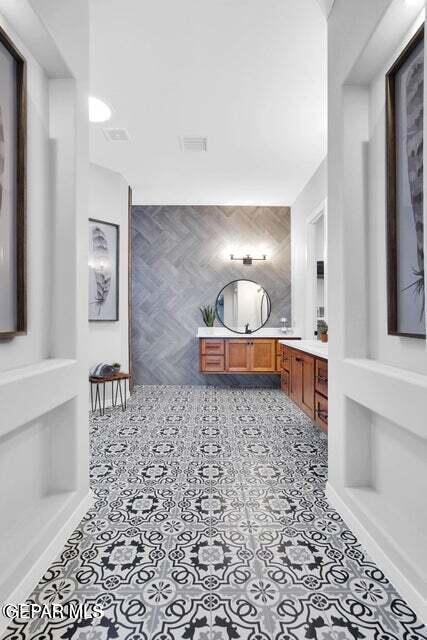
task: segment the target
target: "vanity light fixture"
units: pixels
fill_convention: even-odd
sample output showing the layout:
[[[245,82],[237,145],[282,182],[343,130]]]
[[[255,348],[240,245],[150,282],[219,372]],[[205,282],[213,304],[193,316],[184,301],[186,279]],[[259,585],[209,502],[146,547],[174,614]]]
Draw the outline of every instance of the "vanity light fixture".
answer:
[[[264,261],[268,260],[266,254],[263,254],[263,256],[259,258],[257,258],[253,257],[249,254],[241,258],[235,257],[234,254],[230,254],[230,259],[233,261],[242,261],[243,265],[250,266],[253,264],[253,261]]]

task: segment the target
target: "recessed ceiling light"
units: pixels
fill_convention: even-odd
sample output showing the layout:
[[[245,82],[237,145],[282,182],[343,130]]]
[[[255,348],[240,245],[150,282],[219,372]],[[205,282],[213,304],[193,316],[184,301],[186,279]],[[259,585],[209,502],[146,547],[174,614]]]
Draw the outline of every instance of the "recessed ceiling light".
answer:
[[[98,98],[91,96],[89,98],[89,121],[92,123],[98,123],[108,121],[112,115],[112,111],[110,107],[104,102]]]

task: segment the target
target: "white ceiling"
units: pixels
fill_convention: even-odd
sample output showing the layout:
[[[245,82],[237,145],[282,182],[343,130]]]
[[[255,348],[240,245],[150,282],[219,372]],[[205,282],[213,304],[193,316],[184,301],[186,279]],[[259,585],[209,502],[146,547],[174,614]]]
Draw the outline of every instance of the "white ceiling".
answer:
[[[317,0],[91,0],[91,93],[105,100],[113,108],[113,117],[107,126],[126,128],[131,138],[130,142],[107,142],[100,125],[91,125],[91,156],[93,161],[122,173],[134,189],[134,202],[150,204],[292,204],[325,155],[326,137],[326,22]],[[181,135],[208,136],[208,153],[182,153],[178,140]]]

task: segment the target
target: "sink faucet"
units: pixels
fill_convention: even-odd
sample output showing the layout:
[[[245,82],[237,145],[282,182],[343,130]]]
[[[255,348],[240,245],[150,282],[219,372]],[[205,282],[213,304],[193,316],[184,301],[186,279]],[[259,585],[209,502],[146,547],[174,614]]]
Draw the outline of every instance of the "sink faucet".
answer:
[[[248,322],[245,326],[245,334],[250,334],[252,333],[250,329],[249,328],[249,324]]]

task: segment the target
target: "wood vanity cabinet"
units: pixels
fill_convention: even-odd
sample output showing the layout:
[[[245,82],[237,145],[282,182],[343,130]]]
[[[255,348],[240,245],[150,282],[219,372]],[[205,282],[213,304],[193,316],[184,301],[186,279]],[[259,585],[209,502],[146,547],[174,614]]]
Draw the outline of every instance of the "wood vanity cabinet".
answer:
[[[323,431],[328,431],[328,361],[283,345],[282,350],[281,388],[315,423]]]
[[[199,340],[200,371],[205,374],[214,373],[237,374],[242,373],[265,374],[281,374],[282,368],[282,350],[278,338],[249,338],[227,338],[223,339],[205,338]]]

